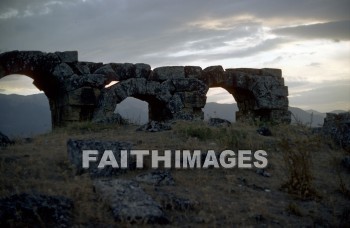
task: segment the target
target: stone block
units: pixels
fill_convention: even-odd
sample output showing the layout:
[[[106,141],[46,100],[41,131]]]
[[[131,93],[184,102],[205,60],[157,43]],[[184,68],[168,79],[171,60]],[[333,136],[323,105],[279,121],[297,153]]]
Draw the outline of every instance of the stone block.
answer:
[[[138,78],[144,78],[148,79],[150,77],[151,73],[151,66],[147,64],[142,63],[138,63],[136,64],[135,65],[135,77]]]
[[[63,52],[55,52],[55,53],[59,58],[62,62],[70,63],[77,62],[78,62],[78,52],[76,51],[67,51]]]
[[[152,80],[157,81],[164,81],[170,79],[174,79],[185,78],[185,71],[183,66],[167,66],[165,67],[159,67],[154,69],[153,72],[152,76]]]
[[[115,176],[119,174],[124,173],[128,170],[135,168],[134,158],[132,160],[128,152],[127,161],[127,168],[121,168],[121,150],[131,150],[132,144],[128,142],[110,141],[88,140],[76,140],[68,139],[67,146],[68,158],[76,170],[76,174],[79,175],[85,173],[89,173],[91,177],[102,177]],[[100,161],[105,150],[112,150],[115,158],[120,168],[114,168],[109,165],[102,169],[98,167]],[[82,168],[82,158],[83,150],[96,150],[99,152],[97,156],[97,162],[91,162],[89,168]]]
[[[202,68],[198,66],[185,66],[184,71],[185,69],[185,77],[188,78],[193,78],[202,79],[203,75],[202,77]]]
[[[263,68],[262,71],[262,75],[267,76],[272,76],[277,78],[281,78],[282,76],[282,71],[281,69],[267,68]]]
[[[116,179],[111,179],[107,180],[96,180],[94,184],[97,194],[109,205],[112,211],[115,220],[129,224],[136,224],[140,225],[149,224],[165,224],[169,222],[169,221],[160,205],[137,184],[139,183],[132,181],[128,180]]]
[[[83,87],[69,92],[68,93],[68,103],[69,105],[84,106],[89,105],[93,106],[97,105],[98,98],[100,94],[100,90],[89,87]]]

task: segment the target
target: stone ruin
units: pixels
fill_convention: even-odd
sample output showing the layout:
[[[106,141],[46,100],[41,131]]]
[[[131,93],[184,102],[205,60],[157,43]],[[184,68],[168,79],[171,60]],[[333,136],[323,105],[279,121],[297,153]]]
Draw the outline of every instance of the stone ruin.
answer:
[[[236,114],[237,121],[250,118],[276,122],[290,123],[291,115],[288,109],[288,87],[284,85],[284,81],[281,70],[268,68],[260,69],[238,68],[225,70],[220,66],[213,66],[202,69],[197,66],[169,66],[152,69],[148,64],[112,63],[108,64],[78,61],[78,55],[77,51],[46,53],[38,51],[13,51],[0,54],[0,78],[13,74],[22,74],[34,79],[33,83],[37,88],[45,93],[48,98],[51,111],[52,127],[64,126],[72,122],[85,121],[107,122],[114,118],[114,112],[117,105],[129,96],[148,102],[149,106],[149,120],[164,121],[178,119],[195,120],[205,118],[202,109],[206,103],[208,89],[214,87],[221,87],[227,90],[236,100],[239,110]],[[111,81],[118,81],[118,83],[106,88]]]

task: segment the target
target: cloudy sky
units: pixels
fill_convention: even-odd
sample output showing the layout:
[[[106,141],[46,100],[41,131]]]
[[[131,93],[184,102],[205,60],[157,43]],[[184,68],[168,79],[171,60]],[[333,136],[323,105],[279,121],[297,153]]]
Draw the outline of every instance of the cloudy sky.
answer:
[[[212,65],[221,65],[225,68],[249,67],[254,68],[281,68],[290,94],[290,105],[306,109],[313,109],[325,112],[337,109],[350,110],[350,0],[190,0],[57,0],[53,1],[35,0],[30,1],[18,0],[1,0],[0,5],[0,52],[15,50],[39,50],[47,52],[71,50],[79,50],[79,61],[149,63],[153,68],[168,65],[198,65],[203,68]],[[35,92],[28,85],[28,81],[19,76],[4,77],[0,82],[0,92],[26,94]],[[231,102],[234,100],[218,90],[211,90],[208,101]]]

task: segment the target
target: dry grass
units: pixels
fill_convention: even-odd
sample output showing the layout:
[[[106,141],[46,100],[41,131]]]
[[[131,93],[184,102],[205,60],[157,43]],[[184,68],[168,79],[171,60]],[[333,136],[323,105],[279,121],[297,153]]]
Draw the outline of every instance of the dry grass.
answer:
[[[51,133],[35,137],[31,143],[19,143],[0,151],[0,196],[6,196],[17,193],[28,192],[38,192],[51,195],[64,195],[74,200],[74,224],[84,226],[89,224],[106,225],[116,225],[107,206],[101,202],[94,192],[90,178],[86,175],[74,176],[73,170],[68,161],[66,143],[69,138],[128,141],[133,143],[135,149],[161,150],[170,149],[199,149],[205,152],[210,149],[220,152],[226,149],[236,150],[241,149],[249,149],[253,151],[260,149],[267,151],[269,163],[267,170],[272,176],[268,178],[257,174],[254,169],[215,169],[171,170],[177,185],[161,187],[166,191],[173,192],[178,196],[198,202],[193,210],[185,211],[167,210],[166,212],[175,227],[187,224],[195,226],[226,226],[230,225],[245,226],[256,226],[264,224],[273,226],[298,225],[310,226],[319,218],[323,218],[333,225],[338,225],[339,218],[346,216],[348,198],[338,190],[349,188],[345,185],[350,183],[349,174],[339,166],[343,151],[329,147],[327,142],[316,136],[312,135],[309,129],[302,126],[271,126],[274,137],[264,137],[256,133],[257,126],[239,123],[226,128],[218,128],[210,127],[200,122],[191,123],[179,121],[173,127],[172,131],[149,133],[135,131],[136,126],[104,126],[87,123],[76,124],[69,127],[55,130]],[[145,170],[135,170],[127,173],[121,178],[131,178]],[[153,186],[142,185],[150,195],[157,195]],[[289,193],[279,191],[282,185],[287,188]],[[308,199],[308,201],[302,201],[298,199]]]

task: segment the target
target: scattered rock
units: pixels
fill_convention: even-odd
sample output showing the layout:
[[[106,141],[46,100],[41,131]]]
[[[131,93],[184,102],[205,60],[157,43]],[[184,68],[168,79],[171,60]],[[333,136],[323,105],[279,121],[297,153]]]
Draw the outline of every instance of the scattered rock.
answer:
[[[209,127],[210,126],[219,127],[227,127],[231,126],[231,122],[227,120],[219,118],[210,118],[208,122]]]
[[[71,227],[73,212],[72,214],[73,201],[63,196],[50,196],[38,194],[32,194],[22,193],[0,199],[0,226],[3,227]]]
[[[88,140],[76,140],[68,139],[67,145],[68,157],[71,163],[75,166],[76,170],[76,174],[80,175],[81,174],[87,172],[89,173],[91,177],[99,177],[104,176],[104,177],[117,175],[125,172],[129,169],[135,168],[135,162],[131,158],[128,152],[127,155],[127,168],[121,168],[120,160],[121,162],[121,150],[130,150],[132,146],[129,142],[108,141]],[[118,164],[119,168],[114,168],[110,165],[105,166],[105,168],[98,168],[99,163],[105,150],[112,150],[115,158]],[[99,152],[97,156],[97,162],[90,162],[90,166],[86,169],[82,167],[82,156],[83,150],[96,150]]]
[[[105,117],[98,119],[94,119],[93,121],[97,123],[104,124],[112,124],[127,125],[128,123],[128,121],[122,117],[119,113],[113,113],[113,115],[109,117]]]
[[[269,128],[264,126],[260,127],[257,129],[258,134],[262,135],[263,136],[272,136],[272,134]]]
[[[165,186],[171,185],[175,185],[175,182],[170,172],[168,171],[156,170],[149,173],[139,174],[135,179],[136,181],[154,185],[156,186],[160,186],[167,185]]]
[[[169,222],[168,218],[165,215],[160,205],[155,201],[146,193],[140,188],[137,182],[132,181],[128,180],[116,179],[110,179],[108,180],[96,180],[94,184],[96,191],[104,201],[108,203],[112,211],[115,220],[132,224],[165,224]]]
[[[166,210],[177,210],[181,211],[188,210],[193,210],[198,203],[198,202],[183,198],[177,197],[175,194],[171,193],[162,192],[158,192],[156,198]]]
[[[265,177],[271,177],[271,174],[269,173],[264,169],[257,169],[256,172],[258,174]]]
[[[9,145],[11,145],[15,143],[7,137],[7,136],[0,132],[0,148],[4,148],[8,146]]]
[[[138,129],[137,127],[137,131],[143,131],[154,132],[158,132],[162,131],[171,130],[172,128],[170,124],[168,123],[155,121],[151,121],[146,124],[141,126]]]
[[[241,187],[248,187],[258,191],[271,192],[271,190],[270,189],[266,187],[262,187],[255,184],[248,184],[248,182],[245,178],[239,177],[237,178],[238,182],[238,186]]]
[[[335,142],[337,144],[347,151],[350,152],[350,112],[346,112],[337,114],[331,113],[327,113],[325,120],[324,118],[323,132],[325,135],[329,135]]]

